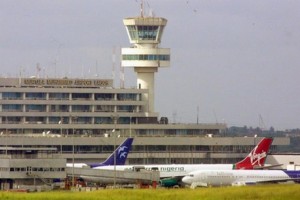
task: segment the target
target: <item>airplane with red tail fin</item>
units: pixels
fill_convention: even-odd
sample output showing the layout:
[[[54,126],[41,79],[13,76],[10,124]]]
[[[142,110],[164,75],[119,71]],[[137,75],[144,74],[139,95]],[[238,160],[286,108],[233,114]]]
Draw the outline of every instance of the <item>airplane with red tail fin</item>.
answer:
[[[267,156],[268,151],[272,143],[273,139],[271,138],[265,138],[260,141],[260,143],[247,155],[249,156],[245,157],[242,161],[235,163],[233,167],[235,169],[250,169],[259,168],[263,167]]]
[[[136,165],[122,165],[116,166],[116,170],[134,170],[139,169],[154,170],[158,170],[160,173],[160,185],[167,187],[172,187],[181,184],[181,179],[189,173],[198,170],[231,170],[254,169],[258,167],[263,167],[268,152],[270,147],[273,140],[272,138],[263,138],[247,156],[246,158],[241,161],[234,164],[168,164]],[[115,166],[100,166],[93,169],[98,169],[113,170]],[[101,183],[101,178],[100,176],[98,182]],[[92,180],[97,180],[96,178]]]

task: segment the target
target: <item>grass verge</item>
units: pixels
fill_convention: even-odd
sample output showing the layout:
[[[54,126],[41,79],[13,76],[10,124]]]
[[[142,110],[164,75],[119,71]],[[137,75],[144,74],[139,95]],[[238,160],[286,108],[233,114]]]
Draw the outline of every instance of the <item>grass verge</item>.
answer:
[[[300,200],[300,185],[296,184],[276,184],[272,185],[260,185],[252,186],[230,187],[204,188],[198,188],[194,190],[190,189],[124,189],[105,189],[96,191],[88,192],[59,191],[28,193],[0,192],[0,199],[10,200],[71,200],[84,200],[88,199],[91,200],[95,199],[102,200],[149,200],[163,200],[167,199],[176,200],[214,200],[218,199],[223,200],[247,199],[252,200],[260,199],[269,200],[279,200],[283,199],[296,200]]]

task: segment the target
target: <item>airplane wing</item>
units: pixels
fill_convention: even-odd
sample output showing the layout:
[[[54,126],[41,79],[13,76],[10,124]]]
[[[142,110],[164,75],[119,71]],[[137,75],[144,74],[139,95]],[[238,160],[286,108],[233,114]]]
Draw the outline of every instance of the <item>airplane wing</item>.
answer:
[[[254,166],[254,169],[268,169],[280,166],[284,165],[282,164],[277,164],[275,165],[270,165],[258,166]]]
[[[290,181],[299,182],[300,182],[300,177],[298,178],[289,178],[277,180],[268,180],[258,181],[254,181],[236,182],[233,183],[232,186],[236,186],[249,185],[261,184],[276,183],[282,183]]]

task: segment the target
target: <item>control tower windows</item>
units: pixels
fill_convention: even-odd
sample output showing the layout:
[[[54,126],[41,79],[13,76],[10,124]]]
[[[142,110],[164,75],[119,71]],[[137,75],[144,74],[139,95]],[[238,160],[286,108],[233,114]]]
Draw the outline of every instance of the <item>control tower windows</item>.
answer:
[[[149,60],[149,61],[153,60],[170,61],[170,55],[160,55],[146,54],[134,55],[130,54],[130,55],[123,54],[122,57],[123,60]]]
[[[134,26],[130,25],[126,27],[128,29],[131,40],[156,40],[159,27],[160,26]]]
[[[127,27],[131,40],[137,40],[138,37],[137,36],[136,26],[127,26]]]
[[[139,39],[144,40],[155,40],[157,35],[158,26],[139,26],[137,27],[138,31],[138,35]]]

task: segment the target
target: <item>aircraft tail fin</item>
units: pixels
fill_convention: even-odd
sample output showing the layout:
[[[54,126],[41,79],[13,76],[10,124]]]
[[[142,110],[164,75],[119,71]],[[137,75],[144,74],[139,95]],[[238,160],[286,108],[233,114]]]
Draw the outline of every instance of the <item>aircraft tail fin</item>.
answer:
[[[105,166],[114,165],[114,160],[116,160],[116,165],[124,165],[126,161],[129,151],[130,151],[133,140],[133,138],[128,138],[116,149],[115,150],[105,161],[101,163],[89,164],[90,167],[93,168],[101,166]],[[116,156],[116,159],[114,159],[114,156]]]
[[[243,161],[238,162],[234,165],[234,169],[253,169],[258,166],[263,166],[265,162],[267,155],[268,152],[273,140],[273,138],[263,138],[247,156],[247,157],[242,160]]]

